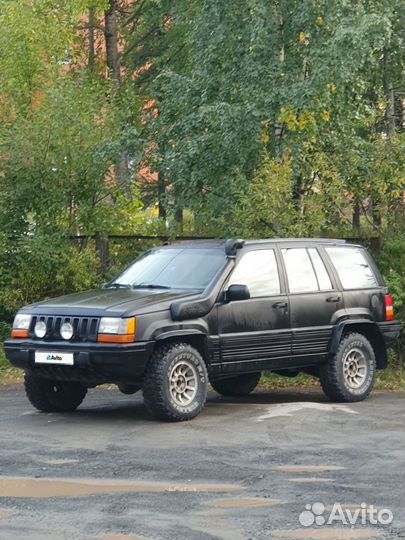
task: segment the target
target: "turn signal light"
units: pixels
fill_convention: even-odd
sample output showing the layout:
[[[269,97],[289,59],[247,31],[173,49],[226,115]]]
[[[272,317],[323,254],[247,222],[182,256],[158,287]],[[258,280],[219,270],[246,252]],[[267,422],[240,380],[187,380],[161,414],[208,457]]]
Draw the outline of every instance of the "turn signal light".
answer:
[[[135,341],[135,335],[133,334],[120,335],[106,334],[99,334],[98,337],[98,342],[105,343],[131,343]]]
[[[386,317],[386,321],[389,321],[394,320],[394,303],[393,298],[391,295],[387,294],[386,296],[385,294]]]
[[[29,330],[12,328],[11,337],[14,338],[29,338]]]
[[[136,321],[135,317],[127,318],[104,317],[100,321],[97,341],[103,343],[130,343],[135,342],[136,334]]]

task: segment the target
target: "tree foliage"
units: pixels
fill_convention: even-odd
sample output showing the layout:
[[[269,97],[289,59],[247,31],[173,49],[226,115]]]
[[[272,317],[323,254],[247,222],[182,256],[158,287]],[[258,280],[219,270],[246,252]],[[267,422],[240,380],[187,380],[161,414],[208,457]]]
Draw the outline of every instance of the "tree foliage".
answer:
[[[231,6],[214,0],[198,2],[184,34],[184,23],[181,16],[174,18],[172,32],[177,25],[183,29],[182,41],[187,45],[187,60],[178,65],[169,59],[151,83],[150,92],[158,99],[159,117],[150,127],[153,140],[157,142],[156,163],[170,189],[169,201],[173,207],[188,208],[211,219],[219,214],[228,215],[229,207],[237,203],[234,187],[236,181],[248,194],[251,182],[268,158],[282,163],[289,159],[292,169],[291,188],[298,210],[293,219],[303,218],[315,199],[319,198],[321,206],[336,203],[329,193],[345,190],[346,196],[338,209],[319,208],[318,230],[327,213],[326,225],[340,225],[351,218],[346,209],[354,201],[362,201],[371,196],[377,206],[386,207],[388,191],[398,201],[404,186],[403,170],[397,165],[401,151],[385,151],[390,147],[403,150],[403,121],[397,117],[395,133],[388,133],[386,113],[388,105],[387,85],[398,89],[396,99],[398,105],[403,85],[403,20],[400,1],[372,1],[348,2],[234,1]],[[325,196],[313,197],[332,182],[336,183]],[[377,159],[380,154],[385,155],[383,164]],[[387,134],[396,140],[385,141]]]
[[[2,248],[0,275],[2,311],[10,315],[22,302],[91,285],[102,278],[91,241],[70,245],[69,236],[92,235],[101,231],[124,233],[150,231],[171,234],[182,226],[185,233],[220,236],[343,235],[377,235],[383,239],[383,268],[398,298],[403,290],[403,270],[386,253],[400,253],[404,235],[405,149],[404,10],[401,0],[234,0],[230,3],[217,0],[73,0],[65,3],[51,0],[9,0],[1,4],[0,67],[0,236]],[[118,267],[118,250],[113,247],[111,266]],[[71,266],[66,260],[77,253]]]

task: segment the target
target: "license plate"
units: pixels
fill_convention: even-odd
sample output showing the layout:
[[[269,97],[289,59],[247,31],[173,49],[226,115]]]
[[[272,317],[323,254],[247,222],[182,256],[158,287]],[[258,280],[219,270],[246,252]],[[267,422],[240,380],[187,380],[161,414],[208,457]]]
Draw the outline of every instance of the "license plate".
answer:
[[[58,352],[43,352],[35,351],[35,363],[47,364],[74,365],[74,353]]]

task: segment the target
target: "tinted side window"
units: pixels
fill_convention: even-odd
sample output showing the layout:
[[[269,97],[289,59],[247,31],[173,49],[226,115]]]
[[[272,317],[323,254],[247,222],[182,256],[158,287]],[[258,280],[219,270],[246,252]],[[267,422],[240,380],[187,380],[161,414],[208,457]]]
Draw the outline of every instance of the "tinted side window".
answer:
[[[332,290],[332,285],[331,281],[324,264],[316,248],[309,248],[308,251],[310,255],[313,264],[318,280],[319,289],[322,291]]]
[[[312,292],[318,291],[318,282],[307,250],[303,248],[293,248],[291,249],[281,249],[286,267],[290,293]]]
[[[342,285],[344,289],[356,289],[377,287],[378,283],[363,253],[362,249],[358,248],[344,247],[327,247],[326,251],[331,259],[339,275]]]
[[[280,284],[277,265],[274,250],[258,250],[248,252],[242,257],[232,274],[228,285],[235,284],[246,285],[249,289],[251,297],[271,296],[280,293]]]

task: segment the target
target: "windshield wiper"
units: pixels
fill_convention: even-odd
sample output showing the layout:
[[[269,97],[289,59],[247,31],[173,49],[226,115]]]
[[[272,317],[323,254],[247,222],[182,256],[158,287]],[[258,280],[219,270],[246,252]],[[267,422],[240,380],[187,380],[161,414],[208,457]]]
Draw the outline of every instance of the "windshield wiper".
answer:
[[[157,284],[153,284],[141,283],[140,284],[136,284],[132,285],[133,290],[134,289],[139,288],[151,288],[162,289],[171,289],[171,287]]]
[[[113,283],[109,284],[104,288],[121,288],[130,289],[132,285],[115,282]]]

